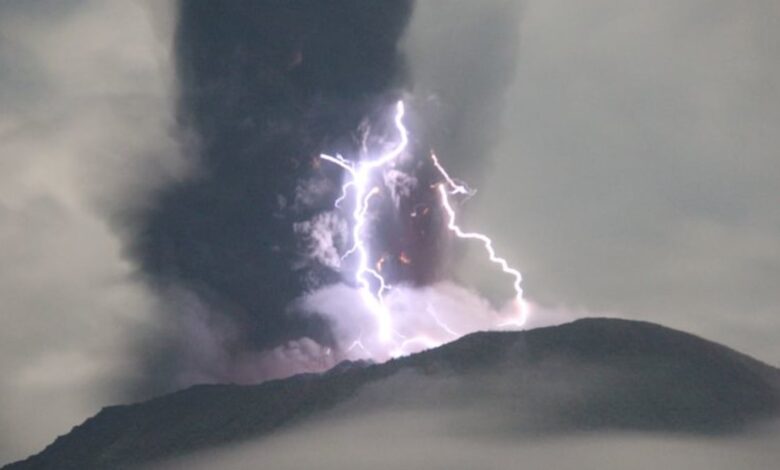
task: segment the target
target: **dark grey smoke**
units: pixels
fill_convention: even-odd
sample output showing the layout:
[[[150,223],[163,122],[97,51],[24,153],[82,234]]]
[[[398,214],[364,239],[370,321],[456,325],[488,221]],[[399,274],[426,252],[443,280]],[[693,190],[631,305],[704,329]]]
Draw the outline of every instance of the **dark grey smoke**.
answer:
[[[149,356],[150,376],[164,381],[149,385],[153,391],[198,381],[251,381],[269,375],[252,355],[304,337],[329,346],[335,342],[326,320],[291,310],[292,302],[308,291],[342,280],[323,256],[313,262],[300,235],[317,223],[339,224],[327,214],[337,196],[343,172],[320,163],[319,152],[338,153],[356,159],[368,130],[374,147],[393,137],[390,111],[393,103],[411,90],[414,96],[408,121],[413,133],[410,149],[420,163],[432,147],[443,154],[458,174],[479,178],[483,152],[490,148],[500,118],[502,94],[514,75],[520,4],[513,1],[421,3],[412,17],[412,0],[267,1],[180,1],[175,48],[179,90],[178,111],[181,128],[193,139],[187,155],[197,166],[197,176],[161,191],[132,240],[132,250],[153,285],[168,301],[168,338],[142,350]],[[379,202],[374,249],[387,256],[386,273],[390,282],[426,285],[447,277],[454,257],[442,238],[443,228],[431,183],[437,177],[430,166],[422,163],[411,169],[417,185],[401,200]],[[424,217],[408,217],[415,210],[427,207]]]
[[[168,297],[188,297],[188,302],[173,301],[169,339],[149,353],[153,377],[172,377],[182,366],[184,350],[190,348],[193,311],[197,311],[196,329],[214,329],[227,363],[234,354],[271,347],[303,335],[328,343],[329,333],[322,320],[290,314],[286,307],[306,289],[337,281],[337,275],[326,267],[297,262],[301,248],[294,232],[295,225],[332,206],[341,172],[317,167],[319,152],[356,153],[360,142],[360,127],[369,121],[380,128],[392,103],[399,98],[406,79],[405,65],[397,45],[411,13],[410,0],[268,1],[231,1],[185,0],[180,2],[175,47],[179,87],[178,113],[181,127],[194,138],[187,156],[196,163],[197,176],[162,190],[132,240],[132,251],[153,285]],[[239,380],[229,369],[214,380]],[[319,194],[302,194],[319,185]]]

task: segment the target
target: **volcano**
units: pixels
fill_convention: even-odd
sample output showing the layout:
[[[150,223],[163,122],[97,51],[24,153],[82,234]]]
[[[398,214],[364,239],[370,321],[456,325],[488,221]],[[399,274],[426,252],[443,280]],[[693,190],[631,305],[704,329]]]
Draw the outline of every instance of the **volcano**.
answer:
[[[58,439],[38,454],[3,468],[10,469],[104,469],[145,467],[162,461],[249,440],[262,441],[313,423],[380,413],[414,412],[420,421],[441,410],[458,410],[469,416],[490,415],[491,419],[463,419],[461,429],[478,424],[480,435],[502,434],[518,441],[605,432],[660,433],[708,438],[738,435],[780,416],[780,370],[725,347],[689,334],[650,323],[613,319],[585,319],[564,325],[517,332],[484,332],[472,334],[443,346],[381,364],[346,362],[323,374],[306,374],[249,386],[227,385],[200,385],[141,403],[108,407]],[[263,467],[262,459],[254,464]]]

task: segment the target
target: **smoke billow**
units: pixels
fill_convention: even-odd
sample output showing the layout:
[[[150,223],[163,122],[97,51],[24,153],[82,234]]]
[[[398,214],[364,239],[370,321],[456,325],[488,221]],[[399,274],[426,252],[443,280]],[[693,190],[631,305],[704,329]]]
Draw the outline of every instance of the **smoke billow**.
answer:
[[[376,319],[364,302],[358,289],[344,284],[336,284],[313,291],[301,298],[296,305],[300,310],[326,318],[333,336],[339,340],[338,345],[329,350],[331,366],[343,360],[374,359],[384,360],[392,356],[409,354],[441,345],[473,332],[507,328],[502,323],[514,314],[514,305],[510,302],[498,309],[474,290],[449,281],[442,281],[425,286],[397,285],[385,295],[384,303],[392,313],[395,332],[399,339],[396,343],[389,345],[383,342],[376,329]],[[582,313],[558,309],[549,309],[529,302],[529,317],[524,326],[530,328],[564,323],[582,315]]]
[[[466,305],[473,310],[473,320],[502,313],[465,287],[450,282],[452,244],[445,243],[431,183],[437,176],[425,161],[432,146],[458,162],[471,150],[434,131],[465,132],[454,117],[476,105],[460,102],[476,92],[488,107],[513,68],[502,41],[512,36],[509,6],[484,5],[474,24],[446,21],[459,34],[434,33],[429,27],[441,6],[419,5],[414,17],[410,0],[268,1],[212,1],[148,2],[122,6],[82,0],[65,6],[13,2],[3,6],[3,37],[0,58],[8,72],[2,88],[2,154],[29,156],[3,159],[2,239],[16,256],[5,264],[26,263],[30,281],[23,284],[18,276],[0,283],[8,309],[29,312],[83,311],[86,328],[72,318],[64,326],[75,339],[94,329],[109,331],[90,353],[76,352],[63,358],[102,357],[123,365],[95,364],[88,375],[108,376],[100,402],[142,397],[199,382],[250,382],[307,370],[320,370],[356,354],[346,350],[359,337],[371,348],[369,316],[361,310],[349,277],[349,261],[340,259],[349,243],[349,220],[332,206],[340,192],[344,172],[319,160],[322,151],[355,160],[393,145],[397,135],[389,111],[400,97],[409,100],[412,142],[400,165],[381,175],[387,194],[377,205],[372,240],[397,291],[391,299],[408,330],[419,329],[438,343],[453,336],[429,313],[431,304],[447,311],[456,333],[485,328],[489,323],[461,320]],[[489,70],[500,64],[502,80],[485,82],[477,76],[465,81],[435,71],[453,67],[459,47]],[[498,36],[484,43],[462,33],[485,20],[500,21]],[[39,372],[59,368],[57,360],[41,357],[22,382],[40,384]],[[481,119],[483,125],[468,128],[474,146],[487,145],[491,120]],[[42,319],[29,336],[45,338],[58,329]],[[34,286],[62,293],[46,301],[36,298]],[[430,212],[430,217],[411,218],[409,214]],[[24,387],[5,396],[23,396]],[[36,252],[35,261],[18,254]],[[75,349],[63,338],[61,348]],[[91,36],[106,38],[92,45]]]
[[[452,272],[462,247],[446,242],[446,224],[434,185],[440,178],[426,157],[432,148],[443,151],[456,168],[479,174],[480,152],[489,148],[502,94],[513,74],[519,3],[498,1],[478,6],[466,2],[419,5],[413,17],[410,1],[271,2],[190,0],[181,2],[175,46],[179,84],[178,114],[182,128],[196,139],[187,156],[197,168],[197,176],[163,189],[132,240],[132,250],[154,288],[167,300],[167,333],[148,356],[151,376],[172,378],[171,383],[150,383],[151,390],[176,387],[201,380],[245,382],[325,368],[347,357],[387,357],[376,344],[374,319],[352,286],[355,260],[342,257],[353,242],[349,210],[333,210],[344,180],[343,169],[318,159],[322,151],[354,161],[372,158],[398,143],[391,104],[414,93],[408,124],[412,130],[411,142],[396,164],[382,171],[378,182],[384,193],[373,201],[369,215],[372,258],[393,290],[388,299],[401,344],[396,355],[434,346],[473,331],[495,328],[509,309],[486,302],[469,287],[454,288]],[[463,59],[480,61],[468,66]]]
[[[343,359],[363,355],[347,349],[357,337],[372,349],[370,317],[360,307],[340,256],[349,245],[348,220],[333,207],[344,173],[318,160],[322,151],[355,159],[393,144],[396,136],[389,110],[400,97],[410,101],[411,146],[401,165],[382,175],[388,194],[377,208],[374,240],[398,291],[390,298],[407,328],[423,331],[439,343],[453,336],[428,313],[429,304],[451,312],[452,331],[459,334],[487,324],[476,321],[501,312],[468,289],[451,283],[440,221],[407,217],[433,205],[432,168],[422,164],[432,146],[459,162],[459,158],[431,129],[450,128],[453,120],[430,115],[423,94],[451,107],[471,92],[464,87],[453,93],[431,89],[430,83],[449,84],[447,76],[430,77],[424,66],[435,66],[432,41],[419,39],[433,12],[425,3],[412,18],[411,0],[259,1],[244,0],[119,3],[82,0],[73,2],[3,3],[0,60],[5,72],[0,94],[0,150],[3,173],[0,210],[3,265],[14,273],[0,276],[0,290],[9,319],[0,366],[9,373],[1,388],[4,401],[0,423],[31,423],[3,435],[0,450],[13,458],[37,447],[102,405],[202,382],[251,382],[308,370],[322,370]],[[441,60],[474,39],[455,35]],[[62,413],[31,413],[40,402],[56,406]],[[414,47],[426,43],[422,57]],[[471,321],[462,317],[473,308]]]
[[[395,353],[407,353],[438,345],[470,332],[499,328],[511,314],[513,305],[504,303],[512,296],[511,283],[493,265],[485,262],[481,245],[447,240],[443,211],[433,186],[442,178],[431,166],[428,152],[434,149],[456,172],[478,180],[488,162],[482,156],[491,149],[501,117],[503,96],[514,77],[520,10],[520,2],[499,0],[487,2],[424,2],[417,5],[402,46],[410,64],[411,116],[408,121],[413,135],[407,158],[382,173],[385,193],[370,211],[372,253],[383,276],[394,287],[385,296],[385,303],[392,314],[397,336]],[[297,306],[326,318],[341,349],[348,348],[347,357],[387,357],[376,329],[374,316],[361,300],[359,290],[342,285],[330,285],[306,294]],[[333,266],[348,274],[344,279],[351,283],[350,266],[342,266],[339,258],[331,255],[344,252],[343,239],[324,235],[339,233],[325,230],[316,238],[319,253],[328,253]],[[480,258],[480,276],[453,274],[464,252],[473,248]],[[571,313],[562,310],[551,312],[529,303],[534,324],[552,324],[572,317]],[[470,284],[496,286],[487,290],[490,301],[484,299]],[[544,315],[543,323],[539,323],[539,315]]]
[[[149,383],[148,390],[170,389],[193,382],[176,379],[183,376],[215,381],[249,381],[275,376],[262,365],[246,368],[247,357],[259,357],[301,338],[326,346],[334,342],[325,319],[289,309],[290,303],[308,290],[333,283],[341,277],[332,269],[340,263],[333,246],[343,243],[344,222],[329,214],[339,189],[340,172],[319,166],[318,156],[323,150],[357,155],[370,127],[372,138],[383,134],[386,107],[398,99],[406,81],[406,65],[397,46],[411,12],[410,1],[272,1],[268,2],[187,0],[180,2],[175,40],[176,68],[179,85],[177,112],[181,128],[194,139],[185,156],[197,170],[194,176],[162,189],[132,235],[131,250],[152,285],[167,302],[165,334],[152,345],[144,344],[142,349],[148,352],[148,375],[163,380]],[[204,335],[191,332],[212,332],[213,355],[197,352]],[[214,363],[222,364],[220,373],[214,373]]]

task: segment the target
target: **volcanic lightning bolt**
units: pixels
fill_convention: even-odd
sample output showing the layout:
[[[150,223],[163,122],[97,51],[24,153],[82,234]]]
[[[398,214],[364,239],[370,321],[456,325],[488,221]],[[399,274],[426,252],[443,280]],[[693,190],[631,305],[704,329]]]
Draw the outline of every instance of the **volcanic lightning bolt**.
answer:
[[[351,189],[354,193],[354,207],[352,215],[353,223],[352,235],[353,245],[343,257],[355,254],[358,258],[355,278],[361,297],[370,311],[376,317],[379,337],[384,344],[390,342],[394,333],[391,315],[384,303],[383,296],[388,287],[382,275],[377,270],[372,269],[367,244],[363,233],[366,223],[366,217],[370,201],[380,191],[377,186],[371,186],[376,171],[396,160],[408,147],[408,132],[403,122],[405,107],[403,102],[399,101],[396,106],[395,124],[400,136],[400,142],[389,151],[374,160],[360,161],[356,165],[340,156],[333,157],[323,154],[321,158],[340,166],[348,172],[351,178],[342,188],[342,194],[336,202],[337,206],[345,199]],[[373,293],[369,278],[373,278],[380,286]]]
[[[454,233],[458,238],[476,240],[482,243],[490,261],[500,266],[501,270],[513,278],[513,288],[515,292],[514,302],[516,317],[503,322],[498,326],[516,326],[520,327],[525,324],[528,311],[528,303],[523,299],[522,275],[519,271],[511,267],[505,259],[497,256],[491,239],[484,234],[472,232],[464,232],[456,223],[456,216],[449,200],[449,194],[469,194],[466,187],[453,183],[444,170],[437,163],[436,165],[444,175],[452,189],[448,191],[444,183],[437,184],[437,189],[440,195],[442,205],[448,217],[448,229]]]
[[[396,105],[394,124],[399,136],[399,142],[376,159],[353,162],[338,155],[334,156],[323,154],[319,157],[344,169],[350,177],[342,187],[341,194],[334,204],[338,209],[352,193],[351,227],[352,245],[341,258],[345,259],[354,255],[357,259],[354,278],[363,303],[376,321],[378,339],[390,356],[395,357],[405,354],[408,348],[415,344],[427,347],[434,347],[443,343],[425,334],[417,334],[411,337],[402,334],[395,329],[392,312],[385,303],[385,294],[391,289],[380,272],[383,259],[376,263],[372,259],[366,232],[368,222],[367,217],[372,199],[380,194],[379,180],[384,168],[395,164],[400,156],[406,151],[409,143],[408,131],[404,124],[405,106],[401,100]],[[440,195],[441,205],[447,217],[447,228],[459,238],[479,241],[485,249],[491,262],[497,264],[503,272],[512,276],[514,292],[514,317],[497,326],[502,327],[512,326],[521,327],[525,322],[528,310],[521,286],[522,276],[519,271],[511,267],[505,259],[497,256],[491,239],[483,234],[463,231],[457,224],[455,212],[450,201],[450,196],[472,197],[476,192],[452,178],[441,164],[435,154],[431,154],[433,164],[445,181],[434,186]],[[448,336],[459,336],[456,332],[440,319],[429,304],[425,311]],[[368,350],[359,338],[349,347],[348,352],[358,348],[368,354]]]

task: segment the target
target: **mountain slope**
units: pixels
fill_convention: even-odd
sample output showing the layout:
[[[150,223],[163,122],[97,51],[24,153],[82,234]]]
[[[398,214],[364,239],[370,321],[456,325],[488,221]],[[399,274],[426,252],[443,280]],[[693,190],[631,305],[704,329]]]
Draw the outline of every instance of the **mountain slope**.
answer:
[[[690,433],[708,435],[738,432],[750,425],[778,416],[780,409],[780,371],[720,345],[681,332],[648,323],[611,319],[585,319],[565,325],[520,332],[490,332],[473,334],[439,348],[378,365],[343,367],[322,375],[307,375],[250,386],[218,385],[197,386],[143,403],[106,408],[31,458],[5,467],[11,469],[123,468],[225,444],[260,437],[334,411],[359,414],[383,409],[492,408],[501,418],[490,422],[494,430],[524,436],[579,433],[600,430],[621,430]]]

